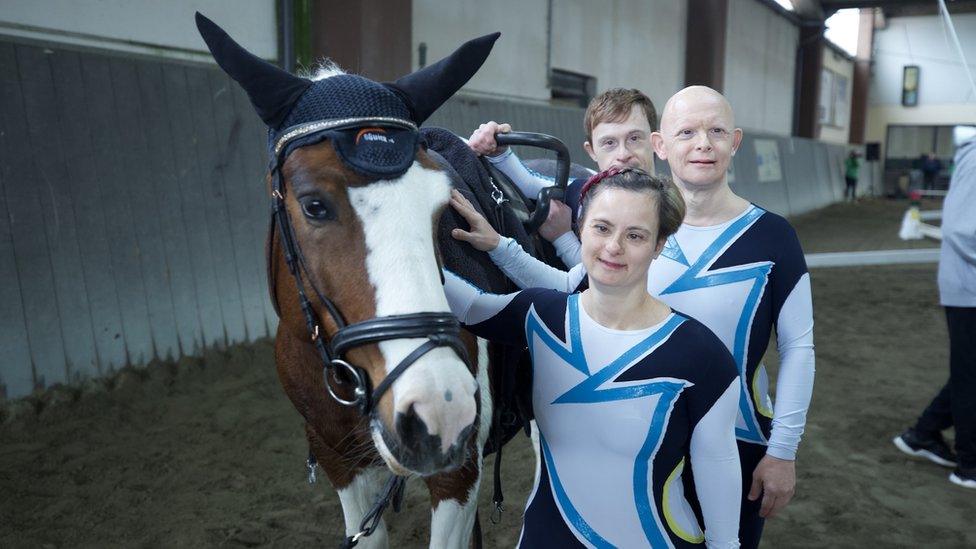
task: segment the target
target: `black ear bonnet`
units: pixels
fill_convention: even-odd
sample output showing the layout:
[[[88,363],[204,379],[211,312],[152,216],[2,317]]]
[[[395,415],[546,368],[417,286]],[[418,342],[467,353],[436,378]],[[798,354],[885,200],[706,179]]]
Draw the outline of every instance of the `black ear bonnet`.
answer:
[[[341,74],[312,82],[278,128],[269,128],[269,145],[273,159],[280,158],[281,163],[296,148],[314,144],[329,138],[343,163],[358,174],[370,179],[393,179],[405,173],[413,163],[418,145],[419,135],[416,125],[410,120],[410,111],[395,93],[382,85],[358,75]],[[297,132],[299,136],[284,138],[291,132]],[[281,144],[277,155],[274,151],[276,144]]]
[[[346,166],[368,179],[394,179],[406,172],[413,163],[419,143],[418,126],[473,76],[486,59],[499,33],[488,35],[469,41],[445,59],[391,83],[378,83],[358,75],[340,74],[314,81],[289,74],[246,51],[213,22],[197,12],[197,27],[218,64],[244,88],[256,110],[269,128],[269,149],[272,171],[277,170],[293,150],[329,139],[340,158]]]

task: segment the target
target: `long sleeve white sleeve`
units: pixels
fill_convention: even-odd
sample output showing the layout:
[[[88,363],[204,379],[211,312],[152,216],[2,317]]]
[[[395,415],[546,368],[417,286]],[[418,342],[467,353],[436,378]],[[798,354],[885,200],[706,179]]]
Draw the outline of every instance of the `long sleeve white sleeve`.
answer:
[[[552,289],[570,293],[576,289],[585,276],[585,270],[582,264],[577,264],[568,272],[554,268],[533,257],[511,238],[501,237],[498,246],[489,252],[489,257],[516,285],[523,289],[534,287]]]
[[[815,361],[813,335],[813,315],[810,277],[808,272],[800,278],[782,306],[776,325],[778,350],[780,357],[780,365],[776,381],[776,394],[771,434],[767,454],[780,459],[794,460],[805,425],[807,412],[811,400],[815,371]]]
[[[738,450],[734,432],[735,422],[738,412],[740,384],[737,378],[729,386],[698,423],[693,431],[690,443],[690,457],[694,480],[704,520],[705,540],[708,548],[739,548],[738,535],[742,489],[741,471]]]
[[[581,245],[574,232],[567,232],[556,238],[552,243],[559,257],[567,267],[572,267],[581,263]]]
[[[555,179],[528,169],[510,147],[503,154],[493,157],[485,157],[489,162],[507,176],[521,191],[527,198],[536,199],[540,191],[544,188],[551,186],[555,183]]]
[[[450,271],[443,269],[444,288],[447,301],[452,313],[462,324],[471,325],[480,323],[495,316],[507,306],[519,293],[500,295],[487,293]]]

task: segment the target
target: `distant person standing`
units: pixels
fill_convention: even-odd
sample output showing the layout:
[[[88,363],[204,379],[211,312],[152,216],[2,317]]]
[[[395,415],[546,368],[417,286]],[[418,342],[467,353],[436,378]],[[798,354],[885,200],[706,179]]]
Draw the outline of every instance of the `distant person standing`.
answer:
[[[943,207],[942,238],[938,271],[940,302],[945,308],[949,338],[949,380],[920,416],[915,425],[893,440],[897,448],[910,455],[924,458],[943,466],[955,468],[949,479],[952,483],[976,490],[976,215],[972,215],[976,208],[976,139],[961,145],[955,156],[955,169]],[[955,454],[944,442],[941,431],[950,427],[955,428]]]
[[[943,167],[941,161],[936,157],[935,153],[931,152],[925,155],[921,163],[921,168],[923,176],[923,188],[926,190],[931,190],[935,188],[936,179]]]
[[[846,183],[845,194],[845,198],[853,202],[856,198],[856,188],[859,175],[860,162],[859,157],[860,156],[856,150],[851,150],[845,161],[845,177]]]

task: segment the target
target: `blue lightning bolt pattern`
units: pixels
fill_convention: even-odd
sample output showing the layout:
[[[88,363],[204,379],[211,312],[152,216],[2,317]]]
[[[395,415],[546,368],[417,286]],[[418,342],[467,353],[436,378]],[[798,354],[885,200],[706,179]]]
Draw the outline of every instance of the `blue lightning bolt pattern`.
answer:
[[[525,329],[530,351],[534,355],[533,336],[538,336],[545,345],[568,364],[586,376],[584,380],[554,400],[551,404],[582,403],[598,403],[660,395],[653,411],[648,434],[636,456],[633,477],[635,505],[646,537],[653,547],[668,547],[672,544],[665,536],[655,505],[651,502],[648,481],[649,466],[661,443],[672,408],[681,392],[692,383],[672,378],[658,378],[621,387],[600,388],[667,339],[685,320],[680,316],[672,315],[663,326],[636,345],[627,350],[611,363],[591,375],[583,351],[579,321],[579,293],[568,297],[567,310],[569,317],[569,346],[548,331],[533,310],[528,316]],[[610,543],[593,529],[577,511],[568,496],[560,480],[550,448],[544,437],[540,436],[542,451],[552,482],[554,494],[569,521],[580,534],[596,547],[613,547]]]
[[[736,437],[747,442],[765,444],[766,440],[759,425],[749,399],[750,392],[746,372],[746,359],[750,327],[772,268],[773,262],[760,262],[738,267],[731,267],[712,273],[707,270],[723,249],[739,234],[765,213],[762,208],[755,207],[730,225],[701,255],[682,275],[661,292],[661,296],[670,294],[746,281],[753,281],[735,328],[732,353],[738,368],[742,385],[739,407],[745,428],[736,427]],[[685,265],[689,265],[676,240],[672,250],[666,256]]]
[[[665,248],[662,251],[661,255],[671,259],[685,266],[691,266],[684,254],[673,234],[666,240]]]

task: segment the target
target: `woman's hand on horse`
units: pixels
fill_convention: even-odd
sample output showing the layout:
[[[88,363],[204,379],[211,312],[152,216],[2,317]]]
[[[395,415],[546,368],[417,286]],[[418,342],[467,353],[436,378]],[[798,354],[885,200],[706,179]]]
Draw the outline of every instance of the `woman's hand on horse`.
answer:
[[[506,146],[498,146],[495,140],[496,133],[508,133],[512,131],[511,126],[506,123],[500,124],[494,121],[490,121],[480,125],[478,129],[474,131],[468,141],[469,148],[477,154],[484,156],[496,156],[505,152],[509,148]]]
[[[452,190],[450,205],[470,224],[470,231],[465,231],[458,228],[452,229],[452,236],[456,239],[470,243],[475,249],[486,252],[494,250],[500,242],[500,236],[489,223],[459,191]]]

